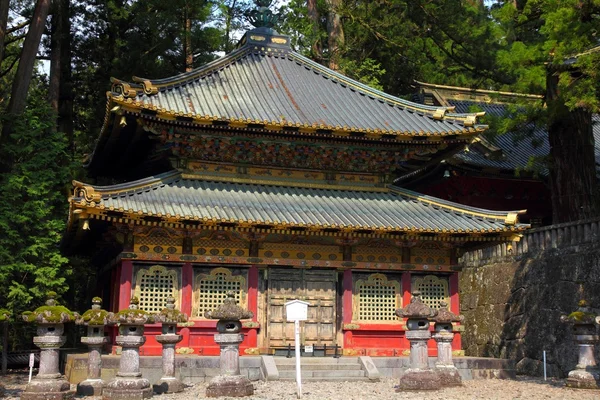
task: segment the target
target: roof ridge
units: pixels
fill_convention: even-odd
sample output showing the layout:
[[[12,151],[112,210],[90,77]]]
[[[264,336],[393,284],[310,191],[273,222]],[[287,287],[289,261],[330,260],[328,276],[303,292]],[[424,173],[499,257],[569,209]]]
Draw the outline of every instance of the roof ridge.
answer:
[[[434,88],[454,90],[465,92],[474,93],[485,94],[520,97],[531,99],[543,99],[545,96],[541,95],[525,93],[509,92],[492,90],[473,88],[456,86],[437,84],[430,83],[414,80],[414,82],[420,86],[430,88]]]
[[[407,100],[401,98],[371,87],[356,80],[331,69],[316,62],[292,50],[289,54],[294,59],[309,67],[314,71],[330,77],[356,89],[362,93],[370,97],[372,96],[386,101],[396,106],[430,115],[437,119],[452,119],[464,122],[471,117],[483,116],[486,112],[468,113],[453,113],[455,106],[430,106]]]
[[[129,193],[132,191],[141,191],[145,190],[175,181],[181,177],[181,172],[177,170],[173,170],[153,176],[141,179],[113,185],[92,185],[79,181],[73,180],[72,183],[75,188],[83,189],[88,191],[88,194],[98,193],[101,195],[113,195],[125,193]]]
[[[515,210],[501,211],[484,209],[465,205],[458,203],[415,192],[411,190],[399,187],[394,185],[390,185],[389,188],[391,192],[407,197],[412,198],[418,201],[441,207],[449,210],[472,214],[473,216],[494,219],[502,219],[508,225],[513,225],[518,222],[518,215],[524,214],[528,210]]]
[[[128,81],[113,77],[110,78],[113,85],[111,89],[112,92],[121,94],[125,97],[135,97],[142,92],[147,95],[157,94],[160,89],[189,82],[209,74],[218,69],[224,68],[250,53],[252,49],[248,47],[243,46],[219,58],[201,66],[191,71],[178,74],[170,77],[155,79],[146,78],[135,76],[132,77],[132,81]]]

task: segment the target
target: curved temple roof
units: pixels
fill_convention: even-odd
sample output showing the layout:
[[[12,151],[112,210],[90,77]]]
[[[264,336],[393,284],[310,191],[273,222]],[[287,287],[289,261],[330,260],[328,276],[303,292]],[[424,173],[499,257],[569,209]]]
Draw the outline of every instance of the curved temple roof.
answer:
[[[109,95],[109,100],[128,111],[153,113],[159,118],[170,120],[177,119],[193,123],[210,124],[216,121],[241,126],[259,124],[271,129],[292,128],[311,130],[328,130],[341,136],[356,132],[375,137],[383,135],[418,136],[473,135],[486,128],[477,124],[478,113],[453,114],[453,107],[431,107],[412,102],[383,93],[344,76],[310,60],[291,50],[288,38],[266,28],[259,28],[247,33],[238,49],[222,58],[193,71],[170,78],[155,80],[134,77],[134,84],[114,79],[113,88]]]
[[[383,192],[350,190],[320,189],[219,182],[195,179],[185,179],[177,170],[156,177],[114,186],[91,186],[75,181],[75,194],[71,199],[71,210],[80,209],[79,213],[93,218],[138,221],[143,224],[212,225],[233,224],[237,226],[286,230],[290,229],[327,230],[340,232],[399,233],[452,235],[457,234],[482,234],[515,235],[529,226],[518,222],[518,215],[524,211],[498,212],[464,206],[395,187]],[[487,236],[473,237],[468,240],[490,240]]]

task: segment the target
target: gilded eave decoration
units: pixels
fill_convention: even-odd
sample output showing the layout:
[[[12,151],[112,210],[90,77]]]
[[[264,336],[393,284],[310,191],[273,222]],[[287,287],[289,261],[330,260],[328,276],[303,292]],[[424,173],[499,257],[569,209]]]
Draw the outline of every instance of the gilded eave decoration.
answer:
[[[360,134],[367,138],[395,140],[400,141],[411,140],[415,137],[432,140],[442,140],[449,138],[454,139],[458,135],[464,138],[472,138],[486,130],[487,126],[481,125],[465,126],[461,129],[450,130],[443,132],[417,131],[405,131],[375,128],[375,129],[350,126],[330,125],[325,124],[292,122],[285,120],[278,121],[272,120],[263,120],[251,118],[240,118],[211,115],[200,115],[173,111],[137,100],[117,93],[109,93],[109,101],[119,107],[111,107],[112,112],[125,111],[137,115],[142,115],[164,121],[170,121],[185,122],[186,124],[202,126],[222,125],[238,128],[254,128],[259,126],[266,130],[275,131],[280,131],[291,128],[297,130],[301,133],[317,133],[321,131],[327,131],[338,137],[350,137],[354,134]]]

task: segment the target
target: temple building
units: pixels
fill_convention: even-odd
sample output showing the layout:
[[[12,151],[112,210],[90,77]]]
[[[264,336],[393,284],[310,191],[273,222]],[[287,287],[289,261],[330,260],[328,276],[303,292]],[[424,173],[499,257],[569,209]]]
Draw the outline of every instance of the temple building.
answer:
[[[471,207],[414,192],[393,184],[398,179],[439,163],[474,141],[487,127],[477,122],[481,113],[456,113],[452,107],[419,104],[388,95],[339,74],[292,51],[288,37],[278,34],[270,26],[268,17],[246,34],[235,51],[198,69],[166,79],[133,78],[130,82],[115,79],[107,96],[106,119],[87,169],[100,185],[75,181],[64,248],[67,252],[90,255],[98,268],[98,292],[111,302],[103,306],[113,310],[126,308],[132,296],[138,296],[142,310],[154,312],[164,308],[166,297],[175,296],[178,308],[190,316],[190,323],[179,328],[183,338],[180,352],[212,356],[220,351],[213,339],[216,322],[204,319],[204,312],[218,306],[231,290],[241,305],[254,313],[254,318],[243,323],[245,336],[241,354],[282,354],[294,341],[293,323],[287,322],[283,304],[295,298],[309,302],[308,320],[302,323],[302,343],[331,354],[336,350],[347,355],[399,355],[408,350],[404,321],[393,312],[409,303],[412,290],[421,290],[423,301],[434,308],[446,300],[453,312],[459,313],[458,258],[467,250],[519,238],[528,225],[518,222],[523,211],[495,211]],[[154,339],[161,327],[149,325],[142,355],[160,355],[160,346]],[[460,334],[455,335],[453,349],[460,351]],[[429,345],[431,354],[436,354],[433,340]]]
[[[530,122],[502,135],[495,135],[487,130],[464,149],[436,165],[430,165],[417,172],[399,179],[396,184],[430,195],[472,206],[495,209],[526,209],[527,213],[520,217],[521,221],[529,223],[534,227],[552,224],[552,213],[551,196],[548,180],[549,171],[544,163],[550,153],[550,146],[545,125],[540,126]],[[543,101],[543,96],[475,89],[416,82],[418,91],[413,99],[419,103],[441,107],[453,107],[458,112],[483,111],[488,115],[500,118],[519,112],[519,106],[523,107],[527,104]],[[600,180],[600,115],[594,114],[592,124],[595,146],[596,170]]]

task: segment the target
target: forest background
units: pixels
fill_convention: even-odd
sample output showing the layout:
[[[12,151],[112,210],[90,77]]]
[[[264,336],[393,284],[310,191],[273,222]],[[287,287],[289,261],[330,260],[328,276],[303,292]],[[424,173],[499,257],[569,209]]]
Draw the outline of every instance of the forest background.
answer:
[[[235,48],[241,32],[249,27],[243,15],[256,5],[247,0],[0,0],[0,279],[0,305],[16,316],[41,304],[48,289],[58,292],[67,306],[82,311],[90,307],[89,289],[95,285],[96,271],[86,259],[61,255],[60,244],[67,219],[68,200],[73,179],[94,183],[82,165],[93,150],[106,110],[106,95],[112,76],[128,80],[132,75],[153,78],[167,77],[200,66]],[[600,0],[516,0],[494,1],[466,0],[292,0],[278,8],[282,18],[278,31],[290,35],[295,50],[333,69],[393,95],[409,98],[415,92],[414,81],[543,95],[543,102],[514,105],[508,118],[487,119],[492,137],[522,126],[542,125],[548,129],[551,151],[549,157],[531,164],[545,163],[550,172],[546,180],[551,189],[555,223],[598,216],[598,192],[593,150],[592,114],[599,111],[600,52],[596,52],[600,37]],[[28,343],[21,324],[11,324],[10,349],[23,349]]]

